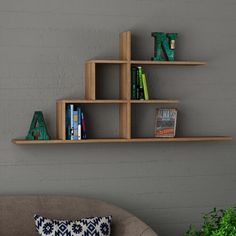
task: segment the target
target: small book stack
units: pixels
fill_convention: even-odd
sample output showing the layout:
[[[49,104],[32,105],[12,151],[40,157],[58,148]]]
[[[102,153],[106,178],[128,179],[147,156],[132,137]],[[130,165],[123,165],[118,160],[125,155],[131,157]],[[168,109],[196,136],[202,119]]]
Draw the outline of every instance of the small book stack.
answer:
[[[86,139],[86,131],[84,114],[82,111],[80,106],[77,106],[73,104],[67,104],[66,107],[66,139],[69,140],[77,140]]]
[[[132,66],[131,69],[131,99],[142,100],[149,100],[146,75],[143,72],[143,70],[141,66]]]

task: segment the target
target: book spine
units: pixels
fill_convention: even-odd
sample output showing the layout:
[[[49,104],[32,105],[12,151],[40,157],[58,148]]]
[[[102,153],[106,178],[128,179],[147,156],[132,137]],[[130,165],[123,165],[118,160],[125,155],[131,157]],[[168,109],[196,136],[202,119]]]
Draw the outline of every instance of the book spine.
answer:
[[[147,85],[146,75],[144,74],[142,74],[142,79],[144,94],[144,98],[145,100],[149,100],[149,97]]]
[[[87,138],[86,132],[86,128],[84,114],[85,113],[81,112],[81,116],[82,128],[82,138],[85,139]]]
[[[73,115],[74,109],[74,105],[72,104],[70,104],[70,128],[71,126],[70,131],[71,139],[69,140],[74,140],[74,128],[73,125],[74,127]]]
[[[140,97],[140,82],[138,72],[138,67],[136,70],[136,99],[138,99],[139,101]]]
[[[131,70],[131,99],[136,99],[137,95],[136,97],[136,91],[137,93],[136,88],[136,83],[137,69],[136,67],[132,67]]]
[[[71,128],[70,124],[71,120],[70,115],[71,114],[70,111],[70,105],[67,105],[66,108],[66,140],[70,140],[71,138]]]
[[[144,99],[144,91],[143,87],[142,76],[143,72],[142,67],[139,66],[138,69],[138,73],[139,87],[139,99],[142,100]]]
[[[78,129],[78,140],[81,140],[81,108],[79,107],[77,107],[78,117],[78,121],[77,125]]]
[[[74,111],[73,114],[73,118],[74,126],[73,124],[74,130],[74,140],[78,140],[78,111]]]

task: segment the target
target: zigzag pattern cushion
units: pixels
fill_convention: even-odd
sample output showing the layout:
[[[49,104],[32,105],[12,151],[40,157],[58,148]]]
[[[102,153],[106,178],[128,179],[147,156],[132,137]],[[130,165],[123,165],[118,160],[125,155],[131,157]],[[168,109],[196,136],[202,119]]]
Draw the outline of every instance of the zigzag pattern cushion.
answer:
[[[35,220],[36,230],[39,236],[110,236],[111,234],[111,227],[112,217],[113,216],[84,218],[79,220],[74,221],[70,220],[52,220],[35,214],[34,218]]]

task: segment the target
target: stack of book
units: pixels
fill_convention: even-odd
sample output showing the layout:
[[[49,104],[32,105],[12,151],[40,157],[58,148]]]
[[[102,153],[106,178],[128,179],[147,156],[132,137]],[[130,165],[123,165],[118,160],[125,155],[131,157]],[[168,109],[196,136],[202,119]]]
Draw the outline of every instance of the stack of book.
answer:
[[[131,69],[131,99],[144,100],[149,100],[146,75],[143,72],[143,70],[141,66],[132,66]]]
[[[66,139],[69,140],[77,140],[86,139],[86,131],[84,114],[82,111],[80,106],[77,106],[73,104],[67,104],[66,107]]]

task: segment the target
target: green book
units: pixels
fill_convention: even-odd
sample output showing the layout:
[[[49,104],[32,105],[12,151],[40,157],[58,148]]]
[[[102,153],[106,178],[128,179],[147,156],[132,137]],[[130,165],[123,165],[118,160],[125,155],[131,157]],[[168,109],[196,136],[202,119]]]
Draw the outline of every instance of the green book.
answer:
[[[139,99],[142,100],[144,99],[144,90],[143,86],[142,77],[143,71],[141,66],[139,66],[138,69],[138,78],[137,78],[139,81]]]
[[[145,100],[149,100],[149,97],[147,85],[146,75],[144,74],[142,74],[142,81],[144,93],[144,98]]]
[[[131,99],[136,99],[136,92],[137,94],[136,87],[136,83],[137,71],[137,67],[132,67],[131,70]]]

